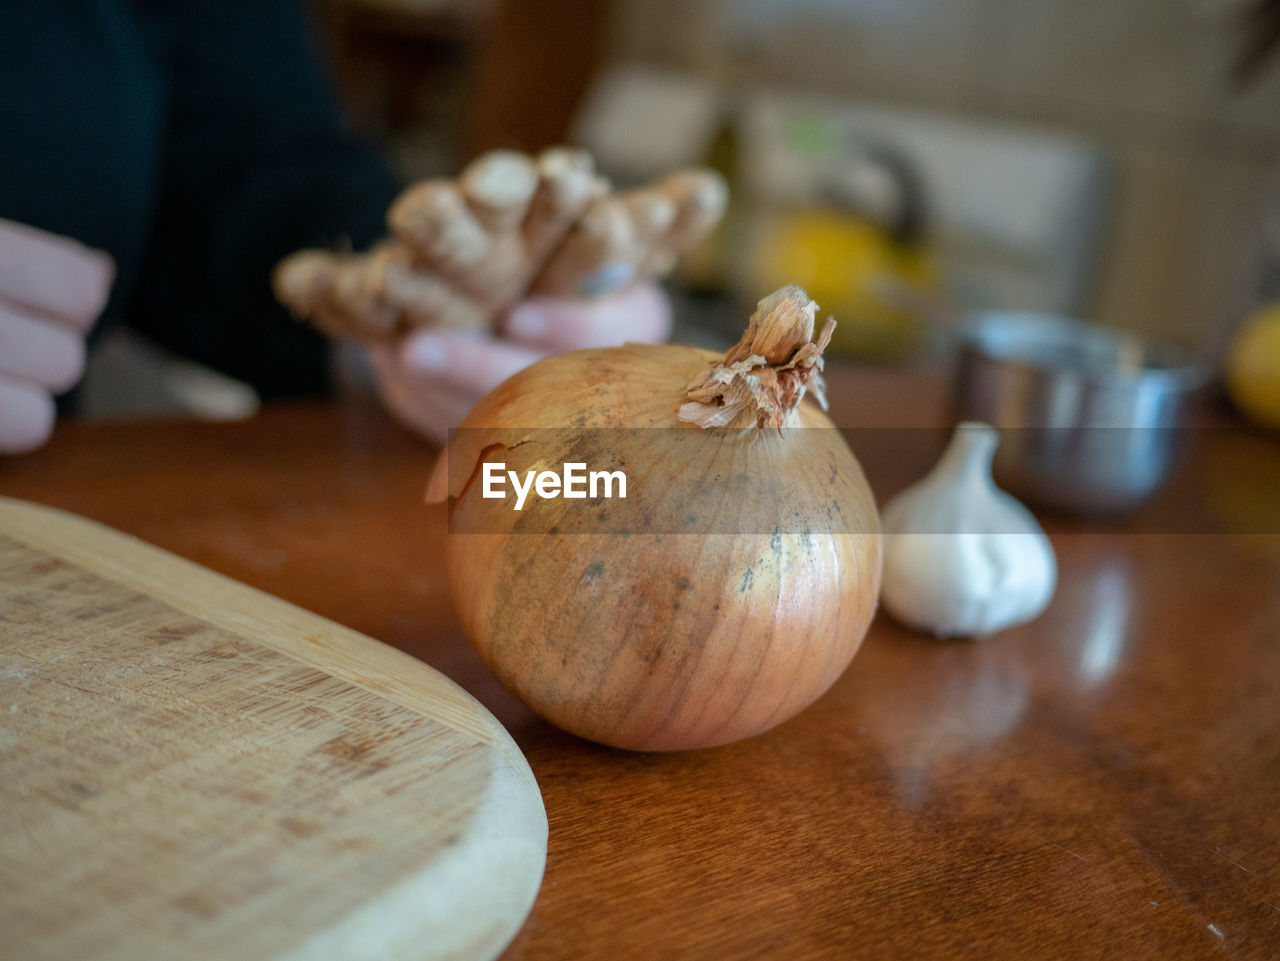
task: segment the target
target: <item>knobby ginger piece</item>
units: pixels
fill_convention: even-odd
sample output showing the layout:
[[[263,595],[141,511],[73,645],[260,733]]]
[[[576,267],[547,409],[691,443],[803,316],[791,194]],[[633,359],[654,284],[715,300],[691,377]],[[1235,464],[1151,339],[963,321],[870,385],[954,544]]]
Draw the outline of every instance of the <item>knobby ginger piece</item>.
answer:
[[[474,160],[456,180],[431,179],[409,187],[392,205],[387,215],[392,237],[365,254],[303,250],[283,260],[272,279],[277,296],[293,313],[332,335],[367,340],[393,339],[421,326],[443,329],[493,329],[508,309],[530,293],[561,297],[588,297],[610,293],[669,271],[678,256],[709,233],[723,213],[728,194],[722,177],[711,171],[684,171],[650,186],[616,195],[596,172],[590,155],[580,150],[553,147],[534,158],[511,151],[494,151]]]

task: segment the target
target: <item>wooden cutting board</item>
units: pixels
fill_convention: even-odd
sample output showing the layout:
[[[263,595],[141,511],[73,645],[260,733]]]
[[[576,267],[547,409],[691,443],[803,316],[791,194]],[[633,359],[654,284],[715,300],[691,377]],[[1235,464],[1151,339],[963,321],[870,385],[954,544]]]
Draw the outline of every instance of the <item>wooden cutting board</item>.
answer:
[[[545,864],[547,826],[538,786],[517,746],[486,709],[444,676],[402,652],[107,528],[52,509],[0,498],[0,957],[8,959],[311,959],[492,958],[520,928],[536,896]]]

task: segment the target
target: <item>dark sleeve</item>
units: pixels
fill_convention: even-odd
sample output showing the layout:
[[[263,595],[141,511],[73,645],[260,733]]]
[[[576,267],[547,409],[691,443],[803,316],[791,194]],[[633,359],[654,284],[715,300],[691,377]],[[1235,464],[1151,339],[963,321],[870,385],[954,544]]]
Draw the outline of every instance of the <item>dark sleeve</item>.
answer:
[[[384,213],[397,187],[376,152],[345,129],[315,54],[310,26],[299,5],[287,0],[185,0],[174,5],[174,30],[169,47],[170,98],[158,210],[135,325],[163,345],[253,384],[267,398],[320,393],[328,387],[325,339],[289,317],[270,294],[269,273],[282,256],[303,246],[367,245],[384,233]]]

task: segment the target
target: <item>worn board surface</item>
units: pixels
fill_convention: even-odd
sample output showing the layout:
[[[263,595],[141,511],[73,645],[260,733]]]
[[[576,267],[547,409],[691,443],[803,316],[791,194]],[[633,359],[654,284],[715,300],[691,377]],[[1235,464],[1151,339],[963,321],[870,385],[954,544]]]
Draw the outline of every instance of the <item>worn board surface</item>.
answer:
[[[546,820],[537,786],[514,742],[484,709],[451,681],[405,654],[116,532],[46,508],[0,498],[0,958],[49,959],[487,958],[497,955],[519,928],[536,895],[546,857]]]

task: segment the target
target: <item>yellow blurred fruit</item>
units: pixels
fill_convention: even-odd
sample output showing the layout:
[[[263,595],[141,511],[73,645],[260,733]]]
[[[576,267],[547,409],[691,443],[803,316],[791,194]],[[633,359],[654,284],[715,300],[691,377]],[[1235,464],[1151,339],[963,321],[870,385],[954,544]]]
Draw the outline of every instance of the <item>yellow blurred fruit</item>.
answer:
[[[929,302],[937,296],[938,270],[930,249],[920,245],[904,246],[894,242],[880,227],[859,218],[830,210],[800,210],[770,224],[757,244],[753,261],[753,279],[760,290],[791,283],[801,285],[826,314],[833,314],[839,322],[832,343],[833,349],[857,356],[887,358],[904,355],[915,347],[922,332],[922,319],[903,302],[915,300]]]
[[[1273,428],[1280,428],[1280,301],[1261,308],[1249,317],[1233,338],[1226,361],[1226,384],[1229,395],[1242,413],[1258,424]]]

